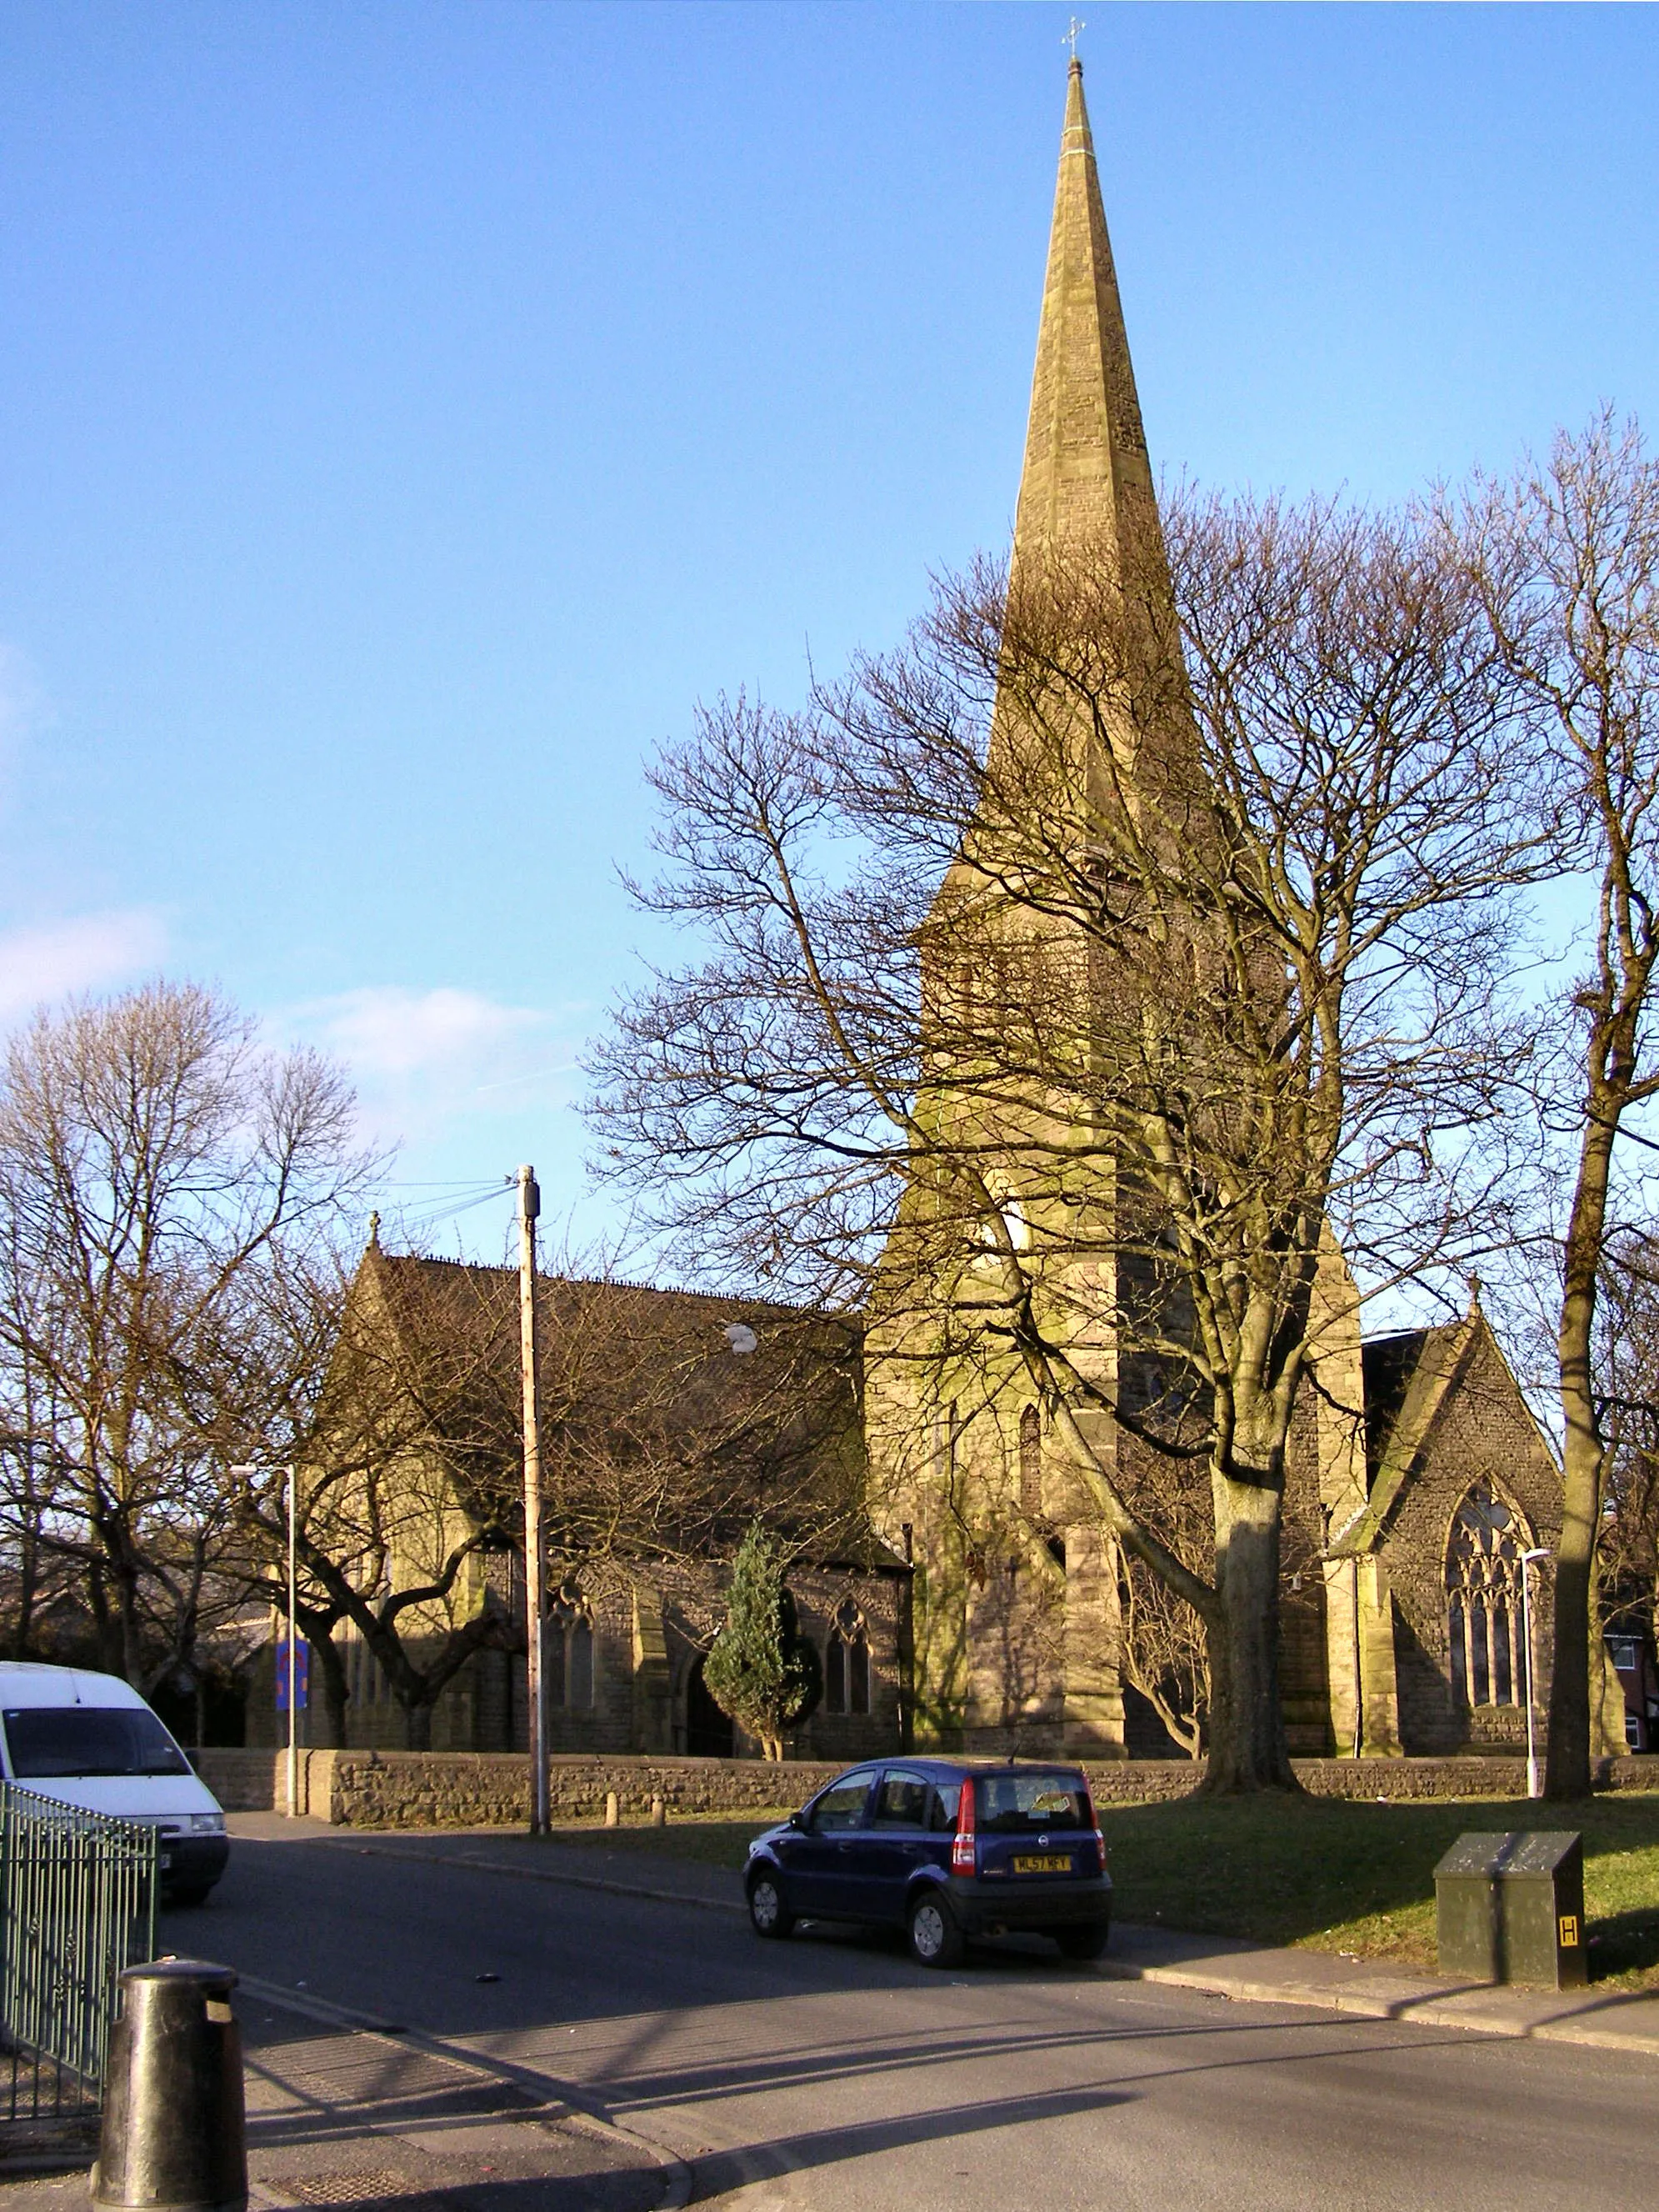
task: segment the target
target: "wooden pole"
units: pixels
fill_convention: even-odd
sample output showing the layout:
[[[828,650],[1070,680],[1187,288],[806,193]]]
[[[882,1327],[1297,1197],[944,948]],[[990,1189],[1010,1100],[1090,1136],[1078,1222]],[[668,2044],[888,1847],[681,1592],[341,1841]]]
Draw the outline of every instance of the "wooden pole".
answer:
[[[546,1711],[544,1672],[544,1616],[541,1461],[538,1391],[538,1358],[535,1316],[536,1222],[539,1211],[539,1193],[531,1165],[518,1170],[520,1276],[521,1366],[522,1370],[526,1605],[530,1778],[530,1832],[535,1835],[546,1834],[549,1826]]]
[[[287,1469],[288,1541],[288,1649],[287,1658],[288,1735],[286,1771],[288,1813],[291,1818],[298,1814],[297,1626],[297,1464],[291,1463]]]

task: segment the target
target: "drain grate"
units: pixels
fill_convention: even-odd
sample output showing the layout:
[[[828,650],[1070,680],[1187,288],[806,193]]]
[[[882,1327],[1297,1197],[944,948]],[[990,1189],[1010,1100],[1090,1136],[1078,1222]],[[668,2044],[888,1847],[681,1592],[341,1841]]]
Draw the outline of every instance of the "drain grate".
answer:
[[[394,2169],[358,2169],[284,2178],[273,2183],[275,2188],[305,2203],[330,2206],[346,2205],[427,2194],[418,2183]]]

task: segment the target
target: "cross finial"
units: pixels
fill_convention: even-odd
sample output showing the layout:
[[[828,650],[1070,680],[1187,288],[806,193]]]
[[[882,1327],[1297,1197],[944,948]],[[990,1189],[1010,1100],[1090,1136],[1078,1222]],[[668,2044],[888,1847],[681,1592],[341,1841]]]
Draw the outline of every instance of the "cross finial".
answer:
[[[1077,56],[1077,40],[1079,33],[1086,28],[1086,22],[1073,16],[1070,20],[1067,32],[1062,36],[1062,42],[1069,45],[1072,58],[1075,62]]]

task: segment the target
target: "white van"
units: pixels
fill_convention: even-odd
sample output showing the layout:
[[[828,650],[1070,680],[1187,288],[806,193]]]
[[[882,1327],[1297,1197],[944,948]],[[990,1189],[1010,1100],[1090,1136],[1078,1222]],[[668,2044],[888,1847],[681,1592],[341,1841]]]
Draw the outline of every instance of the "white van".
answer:
[[[116,1676],[65,1667],[21,1662],[0,1662],[0,1753],[6,1779],[29,1791],[92,1812],[157,1826],[162,1890],[169,1901],[182,1905],[202,1904],[223,1871],[229,1853],[223,1812],[167,1730],[136,1690]]]

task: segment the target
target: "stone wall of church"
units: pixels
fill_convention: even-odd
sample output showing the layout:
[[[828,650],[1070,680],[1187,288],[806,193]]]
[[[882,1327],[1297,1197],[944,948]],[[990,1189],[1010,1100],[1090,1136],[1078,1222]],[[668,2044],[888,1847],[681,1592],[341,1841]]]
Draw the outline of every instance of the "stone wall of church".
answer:
[[[1445,1576],[1448,1540],[1454,1516],[1472,1484],[1483,1479],[1524,1519],[1527,1545],[1553,1545],[1559,1535],[1560,1477],[1506,1367],[1484,1333],[1477,1340],[1463,1375],[1449,1394],[1385,1530],[1380,1556],[1393,1601],[1401,1735],[1407,1753],[1427,1755],[1484,1749],[1517,1749],[1525,1743],[1525,1713],[1517,1683],[1515,1702],[1459,1710],[1453,1698]],[[1535,1692],[1540,1708],[1547,1704],[1553,1615],[1547,1567],[1534,1577],[1534,1644],[1537,1666]]]
[[[1334,1741],[1327,1656],[1326,1590],[1320,1562],[1326,1537],[1321,1492],[1317,1401],[1311,1386],[1305,1383],[1297,1396],[1287,1443],[1281,1533],[1280,1602],[1280,1688],[1288,1746],[1293,1757],[1321,1758],[1340,1748]]]

